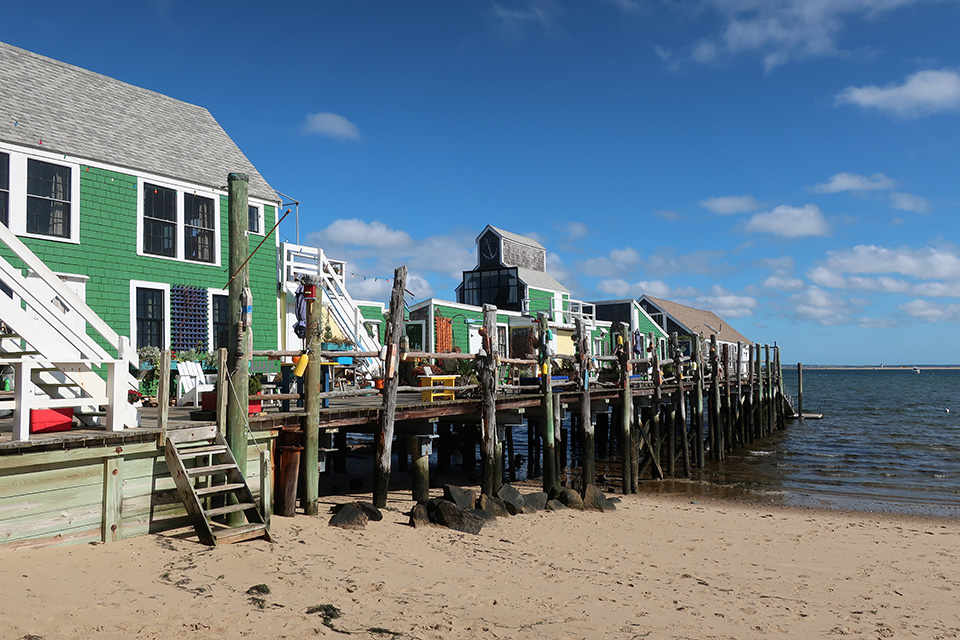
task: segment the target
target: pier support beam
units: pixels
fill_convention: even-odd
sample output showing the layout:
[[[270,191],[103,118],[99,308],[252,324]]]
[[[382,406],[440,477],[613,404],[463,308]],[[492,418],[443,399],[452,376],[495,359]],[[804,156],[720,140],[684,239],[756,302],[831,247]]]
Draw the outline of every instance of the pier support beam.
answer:
[[[404,318],[404,296],[407,273],[406,265],[395,270],[389,311],[390,315],[385,335],[387,350],[385,366],[385,377],[383,395],[383,407],[380,426],[377,435],[373,498],[374,505],[381,509],[386,506],[391,467],[392,447],[397,396],[397,388],[399,384],[400,338],[403,334]]]

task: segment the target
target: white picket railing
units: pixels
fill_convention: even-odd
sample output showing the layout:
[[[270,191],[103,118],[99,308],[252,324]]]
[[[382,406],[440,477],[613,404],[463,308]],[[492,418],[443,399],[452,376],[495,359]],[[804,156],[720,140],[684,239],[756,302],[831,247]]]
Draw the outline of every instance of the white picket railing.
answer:
[[[14,368],[15,391],[13,400],[0,400],[0,408],[12,408],[14,412],[14,440],[29,440],[30,411],[34,409],[73,407],[86,416],[87,424],[104,426],[107,430],[116,431],[138,425],[138,412],[127,400],[127,390],[138,388],[137,378],[129,370],[138,366],[137,356],[127,337],[119,335],[5,226],[0,225],[0,240],[21,260],[29,275],[24,275],[23,270],[0,257],[0,279],[10,291],[10,296],[0,293],[0,319],[12,333],[0,340],[3,362]],[[116,355],[112,354],[87,332],[89,326]],[[99,421],[99,406],[106,406],[103,422]]]

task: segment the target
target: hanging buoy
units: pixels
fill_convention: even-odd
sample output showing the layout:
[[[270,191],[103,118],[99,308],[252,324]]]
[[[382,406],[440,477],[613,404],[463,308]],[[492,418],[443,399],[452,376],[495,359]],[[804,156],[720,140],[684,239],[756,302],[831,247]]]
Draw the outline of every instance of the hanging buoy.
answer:
[[[294,377],[302,377],[307,367],[309,360],[309,354],[306,353],[300,356],[293,373]]]
[[[541,370],[543,375],[547,375],[549,372],[549,367],[548,363],[544,363]]]

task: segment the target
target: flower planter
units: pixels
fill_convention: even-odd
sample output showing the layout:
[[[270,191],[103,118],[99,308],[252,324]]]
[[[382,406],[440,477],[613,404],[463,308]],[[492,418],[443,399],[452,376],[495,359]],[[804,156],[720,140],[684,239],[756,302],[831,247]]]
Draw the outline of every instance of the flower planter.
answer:
[[[327,342],[321,342],[321,351],[349,351],[353,349],[353,345],[345,345]],[[353,357],[338,357],[336,359],[338,364],[348,366],[353,364]]]
[[[201,409],[205,411],[216,412],[218,405],[218,394],[215,392],[212,393],[208,392],[201,395]],[[248,404],[248,414],[252,415],[257,414],[262,412],[262,400],[251,400]]]

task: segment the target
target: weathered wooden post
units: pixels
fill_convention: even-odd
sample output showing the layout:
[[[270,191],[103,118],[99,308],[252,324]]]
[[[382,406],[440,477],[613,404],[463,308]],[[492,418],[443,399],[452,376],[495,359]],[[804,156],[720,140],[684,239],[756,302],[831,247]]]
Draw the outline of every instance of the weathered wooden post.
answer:
[[[721,346],[722,358],[722,382],[723,386],[722,391],[721,406],[722,416],[721,421],[723,425],[723,448],[724,452],[732,450],[734,444],[733,439],[733,423],[734,419],[731,398],[730,369],[730,353],[729,344],[725,343]]]
[[[558,484],[566,481],[566,469],[564,463],[564,454],[565,440],[563,436],[562,424],[563,410],[561,400],[561,392],[552,393],[553,412],[553,427],[555,454],[555,467],[557,470],[557,478]]]
[[[653,382],[652,409],[650,423],[650,435],[653,445],[653,450],[652,454],[654,458],[651,472],[653,479],[664,479],[664,473],[661,465],[662,449],[661,408],[662,396],[662,372],[660,368],[660,360],[658,347],[655,334],[651,331],[648,335],[648,343],[650,347],[650,364],[651,378]]]
[[[217,392],[217,423],[218,431],[226,438],[227,410],[227,404],[229,397],[229,383],[230,379],[228,363],[229,359],[228,349],[222,348],[218,350],[218,374],[216,386]]]
[[[692,336],[694,371],[694,388],[693,411],[694,415],[692,419],[695,436],[694,444],[695,448],[696,466],[701,469],[705,468],[703,433],[704,422],[703,389],[704,380],[703,371],[702,346],[700,336]]]
[[[798,386],[798,406],[797,411],[799,419],[803,420],[803,364],[798,362],[797,366]]]
[[[373,492],[373,502],[379,509],[386,506],[390,476],[395,415],[399,382],[400,339],[404,332],[404,295],[407,272],[406,265],[395,269],[394,280],[389,309],[389,317],[385,335],[386,355],[383,397],[383,409],[381,413],[381,422],[377,433],[375,474]]]
[[[743,350],[744,346],[742,341],[738,341],[736,349],[736,364],[735,371],[736,377],[735,386],[735,406],[737,441],[741,447],[746,444],[745,422],[743,408],[742,378],[741,367],[743,360]]]
[[[682,355],[679,346],[678,333],[673,333],[674,349],[674,357],[678,390],[677,407],[677,422],[676,427],[679,432],[679,436],[681,440],[683,472],[685,477],[690,477],[691,473],[691,459],[690,452],[689,433],[687,425],[686,406],[686,392],[684,386],[684,381],[683,368],[681,359]]]
[[[632,396],[631,381],[632,366],[629,361],[630,357],[630,340],[629,329],[628,325],[622,325],[618,332],[616,353],[620,367],[621,397],[621,407],[619,412],[621,451],[623,472],[622,489],[624,494],[630,494],[635,483],[633,477],[633,459],[631,439],[632,405]]]
[[[763,407],[763,375],[761,363],[761,344],[755,344],[755,361],[756,383],[753,396],[754,398],[754,411],[755,429],[758,439],[765,438],[762,405]]]
[[[770,345],[764,344],[766,369],[767,373],[766,378],[766,397],[767,403],[766,407],[767,431],[768,435],[772,434],[775,428],[774,413],[773,372],[771,357]]]
[[[169,409],[171,352],[168,350],[163,350],[160,355],[160,362],[156,364],[159,375],[157,394],[157,402],[158,412],[157,416],[158,426],[160,430],[160,442],[161,446],[165,446]]]
[[[541,424],[543,448],[543,490],[549,494],[559,487],[556,465],[556,457],[554,435],[552,372],[551,361],[549,351],[549,341],[550,333],[548,316],[542,312],[538,314],[539,336],[539,360],[541,369],[543,418]]]
[[[322,402],[319,397],[321,389],[321,360],[320,351],[322,327],[322,301],[315,296],[305,299],[307,319],[306,317],[305,340],[308,360],[304,375],[304,406],[305,416],[302,424],[303,436],[303,450],[300,457],[301,467],[300,485],[302,489],[302,505],[305,515],[317,515],[319,511],[319,419]],[[313,286],[317,292],[323,284],[320,275],[303,276],[302,282],[306,286]]]
[[[241,173],[229,173],[228,178],[229,235],[229,270],[231,274],[228,295],[229,319],[228,365],[230,381],[229,400],[227,404],[226,439],[241,471],[246,475],[247,463],[247,430],[249,389],[248,385],[250,353],[252,349],[252,332],[250,327],[252,316],[252,296],[250,291],[249,270],[246,264],[249,249],[247,236],[249,220],[248,199],[248,175]],[[242,511],[227,514],[227,525],[240,526],[246,520]]]
[[[481,413],[482,435],[481,443],[482,469],[482,479],[481,490],[484,495],[493,496],[502,483],[502,475],[497,477],[496,453],[497,441],[496,405],[495,398],[497,382],[497,366],[498,352],[496,320],[497,316],[497,307],[485,303],[483,310],[482,351],[478,355],[479,365],[479,378],[483,396]]]
[[[580,423],[582,434],[582,455],[583,485],[581,489],[585,491],[586,484],[593,484],[596,478],[595,467],[595,432],[592,420],[590,388],[590,343],[589,334],[583,318],[579,317],[575,319],[577,342],[577,359],[582,387],[580,414]]]
[[[711,459],[718,461],[723,459],[723,442],[721,422],[719,366],[719,356],[717,350],[717,342],[716,335],[711,335],[709,353],[711,368],[710,411]]]
[[[429,463],[432,444],[432,439],[427,436],[409,436],[409,447],[411,451],[412,463],[412,499],[416,501],[429,500]]]
[[[753,344],[747,345],[748,371],[748,384],[747,391],[744,398],[745,405],[744,410],[744,420],[746,424],[747,442],[752,445],[756,438],[756,429],[753,392],[755,381],[755,371],[753,355]]]

